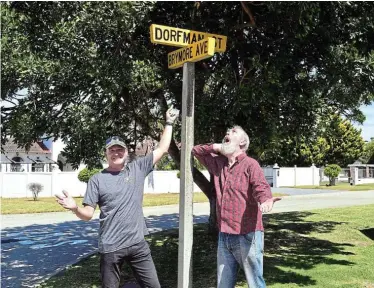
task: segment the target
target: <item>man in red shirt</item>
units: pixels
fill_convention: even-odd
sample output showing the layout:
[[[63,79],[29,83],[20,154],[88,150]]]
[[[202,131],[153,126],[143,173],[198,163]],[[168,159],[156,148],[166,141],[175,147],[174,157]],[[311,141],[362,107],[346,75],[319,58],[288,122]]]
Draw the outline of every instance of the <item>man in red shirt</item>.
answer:
[[[214,177],[214,183],[217,196],[216,208],[217,212],[217,223],[219,231],[219,236],[217,256],[217,288],[234,288],[239,265],[244,271],[248,285],[252,288],[262,288],[266,286],[263,276],[263,266],[264,230],[262,220],[262,214],[271,211],[274,203],[282,199],[272,197],[271,189],[265,178],[263,171],[256,160],[246,155],[246,151],[249,146],[249,138],[245,131],[238,125],[228,130],[222,144],[198,145],[194,147],[192,153],[208,170]]]

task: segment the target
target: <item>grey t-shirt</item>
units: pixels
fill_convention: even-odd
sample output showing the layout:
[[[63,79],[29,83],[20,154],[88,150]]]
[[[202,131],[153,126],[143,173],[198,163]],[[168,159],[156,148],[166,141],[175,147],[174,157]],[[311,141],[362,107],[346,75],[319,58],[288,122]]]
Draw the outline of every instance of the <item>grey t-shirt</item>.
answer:
[[[105,170],[92,176],[89,181],[84,199],[83,204],[96,208],[98,203],[101,211],[100,215],[99,246],[100,253],[109,253],[139,243],[148,233],[144,218],[142,206],[143,198],[144,182],[146,177],[153,169],[153,153],[143,157],[139,158],[134,161],[127,164],[123,171],[117,172],[110,172]]]

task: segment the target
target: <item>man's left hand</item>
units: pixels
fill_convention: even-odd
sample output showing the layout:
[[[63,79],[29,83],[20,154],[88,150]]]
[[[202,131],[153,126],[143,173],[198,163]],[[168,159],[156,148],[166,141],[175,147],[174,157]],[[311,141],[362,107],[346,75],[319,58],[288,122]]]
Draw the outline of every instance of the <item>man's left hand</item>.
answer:
[[[275,202],[282,200],[282,198],[278,197],[274,197],[272,198],[267,200],[261,204],[260,205],[260,209],[262,213],[267,213],[271,211]]]

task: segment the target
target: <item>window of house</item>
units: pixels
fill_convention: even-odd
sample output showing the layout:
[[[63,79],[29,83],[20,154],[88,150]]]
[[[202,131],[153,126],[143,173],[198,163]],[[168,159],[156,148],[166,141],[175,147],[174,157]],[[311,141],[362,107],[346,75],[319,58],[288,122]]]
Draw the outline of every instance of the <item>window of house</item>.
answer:
[[[43,172],[44,170],[44,164],[40,163],[42,161],[40,160],[36,159],[38,160],[34,160],[38,163],[33,163],[32,166],[32,172]]]
[[[20,157],[13,157],[12,159],[13,163],[11,165],[11,172],[22,172],[23,170],[21,163],[23,162],[23,159]]]

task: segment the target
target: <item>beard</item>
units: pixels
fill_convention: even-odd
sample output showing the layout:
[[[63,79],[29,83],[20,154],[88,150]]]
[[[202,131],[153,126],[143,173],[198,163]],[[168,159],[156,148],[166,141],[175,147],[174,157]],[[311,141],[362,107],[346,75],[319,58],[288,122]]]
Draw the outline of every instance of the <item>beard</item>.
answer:
[[[221,154],[225,155],[225,156],[233,154],[236,150],[236,146],[235,143],[229,142],[227,143],[222,143],[221,150]]]

